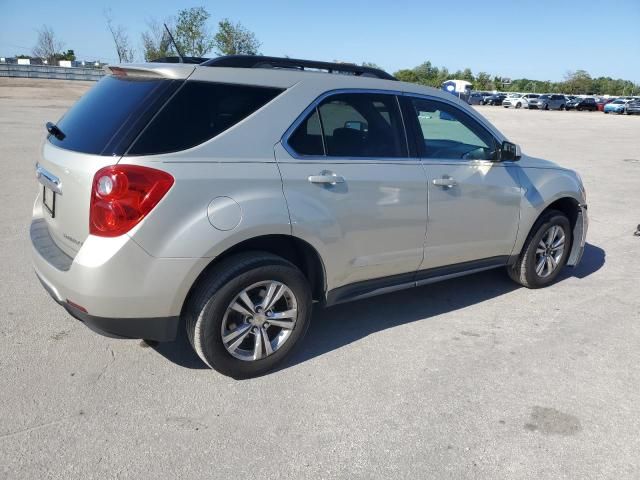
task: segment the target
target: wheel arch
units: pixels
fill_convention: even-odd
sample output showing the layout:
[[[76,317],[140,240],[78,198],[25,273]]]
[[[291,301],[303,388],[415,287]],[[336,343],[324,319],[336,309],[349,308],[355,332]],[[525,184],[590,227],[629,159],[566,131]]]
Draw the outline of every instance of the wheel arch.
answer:
[[[207,274],[223,260],[233,255],[244,252],[255,251],[268,252],[286,259],[298,267],[308,280],[311,287],[313,300],[324,301],[326,293],[326,276],[324,264],[320,255],[315,248],[305,241],[295,236],[283,234],[268,234],[249,238],[238,243],[227,249],[215,257],[201,272],[191,286],[183,302],[182,309],[183,311],[193,292]]]
[[[569,220],[572,232],[572,241],[570,249],[569,259],[567,265],[571,266],[575,265],[576,260],[579,256],[578,255],[580,247],[580,241],[575,241],[582,237],[582,223],[579,221],[582,214],[581,204],[577,199],[571,196],[563,196],[554,200],[545,206],[539,213],[531,224],[521,247],[512,257],[510,263],[516,260],[520,255],[522,248],[533,233],[541,217],[551,210],[556,210],[565,214]]]

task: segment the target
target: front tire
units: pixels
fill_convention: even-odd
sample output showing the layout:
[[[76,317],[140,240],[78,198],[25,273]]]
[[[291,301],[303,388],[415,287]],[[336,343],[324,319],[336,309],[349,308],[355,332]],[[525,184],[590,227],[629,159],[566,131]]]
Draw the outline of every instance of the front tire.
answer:
[[[566,263],[572,242],[572,236],[570,221],[564,213],[556,210],[549,210],[540,217],[532,229],[520,255],[514,265],[507,268],[509,275],[514,281],[527,288],[541,288],[553,283]]]
[[[297,267],[281,257],[265,252],[248,252],[229,257],[216,266],[201,280],[189,299],[183,315],[189,340],[199,357],[210,367],[225,375],[238,379],[249,378],[265,374],[281,362],[302,339],[310,323],[312,304],[311,291],[307,279]]]

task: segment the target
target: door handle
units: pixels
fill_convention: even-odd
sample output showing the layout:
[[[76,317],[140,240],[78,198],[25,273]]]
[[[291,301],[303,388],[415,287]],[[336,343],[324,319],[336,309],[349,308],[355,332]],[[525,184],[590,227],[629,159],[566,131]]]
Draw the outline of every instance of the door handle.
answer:
[[[335,174],[335,173],[328,171],[324,171],[317,175],[312,175],[308,177],[308,182],[316,184],[335,185],[340,183],[344,183],[345,181],[344,177]]]
[[[437,186],[441,186],[447,188],[452,188],[458,185],[457,184],[457,183],[453,178],[449,177],[443,177],[441,178],[437,178],[432,180],[432,183]]]

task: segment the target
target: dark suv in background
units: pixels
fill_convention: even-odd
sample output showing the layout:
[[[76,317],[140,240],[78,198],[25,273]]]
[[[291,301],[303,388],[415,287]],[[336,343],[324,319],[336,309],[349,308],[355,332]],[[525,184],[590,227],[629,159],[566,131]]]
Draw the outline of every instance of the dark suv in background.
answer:
[[[584,110],[593,111],[598,111],[598,107],[596,102],[594,98],[588,97],[590,98],[576,98],[571,100],[566,103],[565,108],[567,110],[574,110],[580,111]]]

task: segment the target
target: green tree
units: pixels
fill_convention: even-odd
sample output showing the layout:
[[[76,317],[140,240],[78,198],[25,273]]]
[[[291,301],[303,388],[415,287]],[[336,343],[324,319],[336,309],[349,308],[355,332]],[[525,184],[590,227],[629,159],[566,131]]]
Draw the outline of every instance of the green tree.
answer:
[[[466,68],[462,73],[460,79],[474,83],[476,79],[475,78],[472,72],[469,68]]]
[[[75,61],[76,57],[74,51],[75,50],[69,49],[65,52],[61,52],[54,55],[54,59],[56,60]]]
[[[192,56],[201,57],[211,50],[215,45],[214,39],[207,26],[207,21],[210,15],[204,7],[192,7],[192,8],[180,10],[177,18],[174,37],[182,53],[187,56]]]
[[[145,61],[151,61],[160,58],[175,56],[176,53],[174,48],[163,24],[155,19],[152,19],[147,22],[148,30],[141,34],[143,49],[143,54]],[[169,29],[172,29],[173,20],[168,19],[163,23],[167,24]]]
[[[415,71],[410,69],[405,69],[397,71],[393,74],[398,80],[411,83],[419,83],[419,78]]]
[[[366,62],[362,62],[361,66],[365,67],[378,69],[380,70],[384,70],[382,67],[377,64],[373,62],[368,62],[364,61]]]
[[[584,70],[578,70],[574,72],[568,72],[565,77],[564,89],[567,93],[584,94],[592,93],[592,79],[588,72]]]
[[[476,78],[474,88],[477,90],[488,90],[494,88],[491,81],[491,77],[488,73],[484,72],[479,72]]]
[[[218,32],[214,35],[213,44],[219,54],[224,55],[249,54],[254,55],[258,54],[258,50],[261,44],[257,39],[254,33],[245,28],[241,23],[232,23],[229,19],[225,18],[218,23]]]

